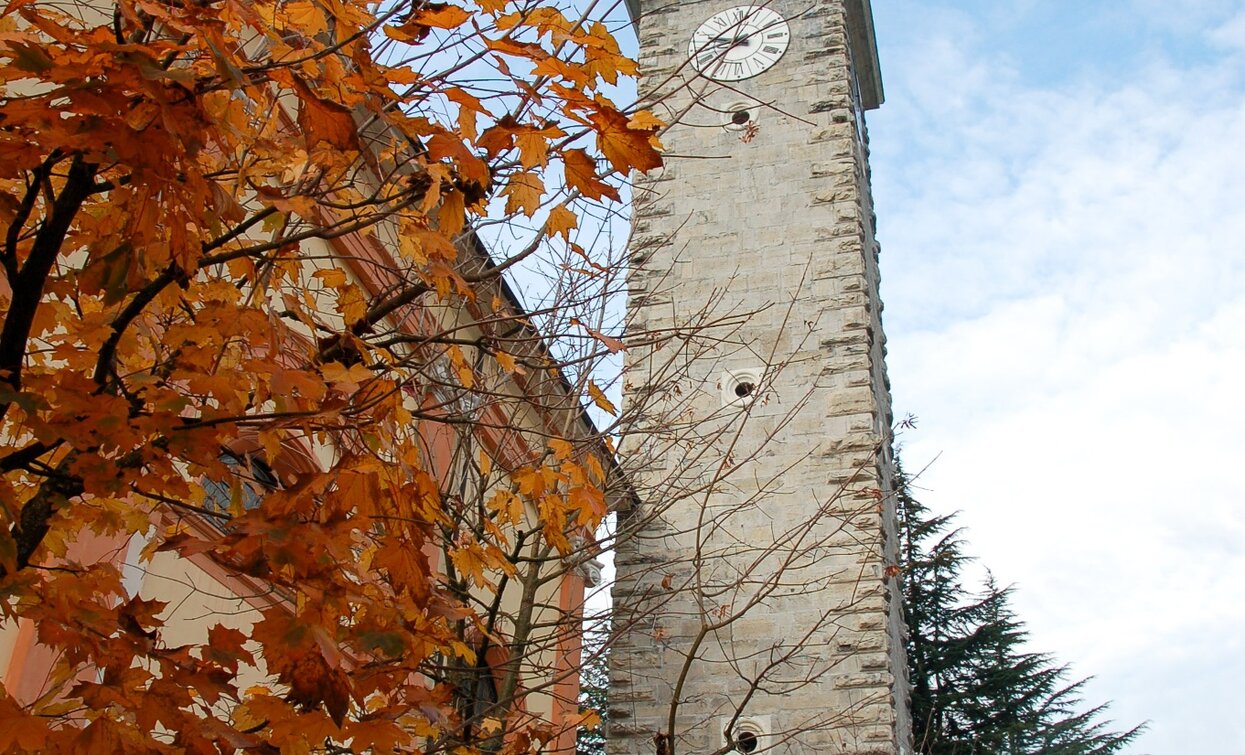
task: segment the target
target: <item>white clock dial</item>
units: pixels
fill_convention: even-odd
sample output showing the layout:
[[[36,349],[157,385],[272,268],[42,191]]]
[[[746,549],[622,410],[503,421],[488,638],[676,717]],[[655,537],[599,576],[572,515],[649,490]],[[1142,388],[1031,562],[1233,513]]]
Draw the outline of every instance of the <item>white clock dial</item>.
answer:
[[[705,76],[722,81],[737,81],[753,77],[772,67],[784,55],[790,40],[790,29],[785,19],[773,9],[759,6],[740,6],[717,13],[705,21],[694,33],[689,44],[689,56],[693,67]]]

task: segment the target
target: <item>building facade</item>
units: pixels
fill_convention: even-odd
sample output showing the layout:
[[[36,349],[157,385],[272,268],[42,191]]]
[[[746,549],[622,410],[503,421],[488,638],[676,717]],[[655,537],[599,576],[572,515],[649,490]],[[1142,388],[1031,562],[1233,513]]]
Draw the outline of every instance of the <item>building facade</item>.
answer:
[[[617,755],[749,752],[874,754],[911,752],[895,534],[889,386],[885,371],[878,266],[863,114],[883,102],[869,0],[775,0],[750,6],[727,0],[663,3],[641,0],[631,8],[639,30],[642,98],[667,123],[664,170],[636,180],[628,334],[635,344],[628,351],[625,403],[637,412],[637,434],[622,445],[640,503],[620,517],[614,592],[617,639],[611,658],[610,752]]]
[[[189,475],[188,506],[152,506],[146,532],[99,535],[83,530],[68,547],[63,560],[86,568],[118,571],[127,596],[164,605],[151,639],[162,648],[210,647],[221,627],[250,636],[267,615],[296,616],[296,602],[287,592],[205,548],[159,548],[160,541],[178,537],[209,544],[232,532],[231,515],[243,516],[305,487],[349,450],[303,438],[287,439],[271,461],[253,432],[221,451],[227,475]],[[460,721],[447,722],[453,737],[471,739],[481,720],[508,718],[512,728],[546,731],[545,752],[574,753],[579,713],[582,615],[586,588],[599,582],[599,568],[582,528],[568,527],[568,536],[581,538],[575,555],[564,558],[531,547],[525,571],[503,579],[491,572],[462,602],[488,616],[490,634],[467,628],[463,638],[478,650],[476,661],[460,673],[416,683],[452,685]],[[421,418],[409,427],[424,452],[424,495],[446,501],[445,507],[486,499],[507,486],[509,473],[540,463],[551,431],[577,448],[591,448],[604,460],[608,452],[596,442],[596,432],[560,373],[514,376],[483,356],[473,361],[478,390],[465,390],[436,363],[427,372],[437,377],[404,392],[404,404]],[[78,680],[97,681],[103,674],[91,667],[71,668],[62,653],[41,642],[37,621],[0,620],[0,696],[36,711],[59,703]],[[399,310],[389,326],[416,337],[450,330],[483,340],[500,324],[520,323],[526,315],[512,291],[501,279],[482,284],[479,311],[423,300]],[[386,227],[379,226],[329,240],[311,239],[301,243],[300,255],[325,269],[343,269],[365,290],[381,292],[395,287],[396,250],[384,243]],[[257,690],[280,691],[288,687],[259,654],[238,666],[234,682],[248,693],[241,702],[224,698],[213,706],[213,713],[233,722]],[[530,541],[538,541],[541,517],[534,507],[524,506],[509,525],[494,530],[498,542],[509,543],[524,528]],[[428,542],[407,557],[444,581],[448,569],[444,543]],[[491,264],[486,248],[471,234],[458,249],[465,269]],[[509,338],[533,352],[542,344],[539,334],[524,324],[511,327]],[[427,736],[419,740],[433,752],[449,749],[448,738]],[[519,625],[528,626],[518,654],[509,645]],[[340,650],[348,665],[361,665],[369,659]],[[303,344],[293,332],[286,344],[292,354]],[[479,459],[486,459],[497,472],[479,474]],[[412,468],[395,464],[391,474],[399,479]],[[360,547],[359,559],[384,559]],[[312,550],[320,544],[307,543],[294,548]]]

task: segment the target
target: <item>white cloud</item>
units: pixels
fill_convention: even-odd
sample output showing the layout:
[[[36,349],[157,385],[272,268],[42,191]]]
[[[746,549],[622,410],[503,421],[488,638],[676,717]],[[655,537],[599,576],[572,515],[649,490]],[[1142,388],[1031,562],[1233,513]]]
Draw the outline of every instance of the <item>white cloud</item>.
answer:
[[[1210,42],[1216,46],[1245,54],[1245,11],[1242,11],[1235,16],[1210,31],[1207,36]]]
[[[1088,74],[1061,88],[1021,84],[1017,60],[985,46],[985,30],[966,31],[964,16],[940,13],[906,20],[922,33],[884,52],[889,102],[871,119],[891,369],[898,413],[915,412],[924,422],[905,442],[909,468],[942,454],[923,480],[926,502],[942,512],[962,508],[973,550],[1004,584],[1017,582],[1016,607],[1033,632],[1035,649],[1053,652],[1080,674],[1097,674],[1089,695],[1116,700],[1112,713],[1120,724],[1154,719],[1139,753],[1245,753],[1245,738],[1224,730],[1239,710],[1238,681],[1245,673],[1239,638],[1245,622],[1245,512],[1238,477],[1245,468],[1245,443],[1235,425],[1245,412],[1245,107],[1234,58],[1184,67],[1158,58],[1118,82]],[[1244,14],[1209,36],[1225,48],[1245,41]],[[1204,2],[1189,12],[1211,19],[1221,4]]]

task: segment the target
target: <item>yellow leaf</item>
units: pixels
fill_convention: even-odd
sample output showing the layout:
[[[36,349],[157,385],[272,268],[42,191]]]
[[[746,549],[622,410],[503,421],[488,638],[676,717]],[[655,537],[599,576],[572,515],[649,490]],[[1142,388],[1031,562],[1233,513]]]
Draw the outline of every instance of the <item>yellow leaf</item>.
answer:
[[[471,18],[471,14],[462,8],[442,3],[431,4],[419,11],[417,15],[412,22],[423,26],[446,29],[452,29],[462,25]]]
[[[588,386],[588,392],[596,406],[610,415],[617,416],[617,409],[608,399],[604,393],[593,381],[589,381]]]
[[[524,172],[512,175],[503,193],[507,198],[505,212],[511,214],[521,210],[526,217],[532,217],[538,211],[544,191],[544,183],[538,176],[530,172]]]
[[[295,0],[286,4],[281,7],[281,14],[285,19],[289,29],[297,31],[309,37],[313,37],[328,30],[328,26],[323,12],[314,4],[305,0]]]
[[[430,259],[453,260],[458,255],[454,245],[447,237],[448,230],[431,230],[412,223],[403,223],[398,238],[400,253],[406,258],[421,264],[428,264]]]
[[[490,717],[482,720],[480,727],[481,733],[485,735],[490,735],[501,730],[501,719],[494,717]]]
[[[604,495],[600,490],[592,486],[579,486],[571,489],[568,494],[569,504],[582,515],[579,520],[582,523],[595,525],[607,512]]]
[[[364,319],[367,311],[367,305],[362,289],[349,283],[341,289],[338,299],[338,308],[346,324],[352,325]]]
[[[455,549],[450,552],[450,559],[456,569],[460,574],[469,577],[476,585],[485,585],[488,581],[484,574],[487,566],[486,561],[478,546],[472,545],[466,547]]]
[[[606,476],[603,467],[595,454],[590,453],[585,456],[586,465],[593,479],[598,483],[604,482]]]
[[[452,365],[459,380],[464,388],[471,389],[474,385],[474,372],[468,363],[461,349],[457,346],[450,346],[448,352]]]
[[[545,132],[530,129],[520,131],[515,134],[516,143],[520,151],[520,162],[523,168],[530,169],[537,167],[545,167],[548,163],[548,143]]]
[[[579,726],[589,729],[594,729],[600,727],[602,723],[600,716],[594,711],[588,710],[582,714],[579,722]]]
[[[339,287],[347,282],[347,277],[344,271],[336,268],[318,269],[312,276],[322,280],[325,286],[333,288]]]
[[[279,429],[261,431],[258,435],[260,443],[264,450],[265,459],[270,465],[274,464],[280,455],[282,444],[282,438],[283,432]]]
[[[456,655],[469,663],[474,663],[476,658],[476,652],[472,647],[459,640],[450,640],[450,646],[454,653]]]
[[[578,217],[563,204],[556,207],[551,210],[545,227],[546,233],[550,238],[560,234],[569,242],[570,231],[578,227]]]
[[[487,504],[489,510],[496,513],[498,519],[501,523],[519,524],[523,519],[523,502],[516,494],[509,490],[500,490],[491,497]]]
[[[464,195],[459,190],[454,190],[444,196],[437,214],[438,226],[443,233],[449,236],[457,235],[465,225],[465,216]]]
[[[495,357],[500,367],[506,372],[512,374],[526,374],[526,372],[517,362],[515,357],[505,352],[497,351]]]
[[[358,363],[348,367],[337,361],[324,364],[320,367],[320,371],[325,380],[333,385],[337,390],[352,394],[359,389],[360,384],[368,382],[373,377],[372,373],[364,364]]]
[[[642,110],[632,115],[631,119],[627,123],[628,128],[639,130],[655,131],[666,125],[659,119],[650,111],[646,110]]]
[[[568,441],[557,438],[551,438],[548,442],[549,447],[553,452],[556,459],[563,461],[570,459],[573,454],[573,447]]]

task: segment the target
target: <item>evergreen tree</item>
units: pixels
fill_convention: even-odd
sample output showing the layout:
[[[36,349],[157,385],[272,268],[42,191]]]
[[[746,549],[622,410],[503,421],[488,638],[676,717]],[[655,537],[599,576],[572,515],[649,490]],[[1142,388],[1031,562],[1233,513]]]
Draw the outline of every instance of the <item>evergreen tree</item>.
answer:
[[[608,719],[608,699],[609,677],[608,667],[609,649],[604,643],[609,633],[608,622],[589,629],[585,632],[583,651],[584,662],[581,668],[579,702],[581,709],[597,712],[601,724],[592,728],[581,726],[577,732],[576,755],[605,755],[605,731]]]
[[[900,470],[897,487],[911,690],[911,706],[917,751],[925,755],[1107,755],[1118,752],[1141,733],[1142,725],[1121,733],[1109,729],[1110,722],[1101,720],[1106,704],[1083,710],[1082,688],[1087,679],[1067,683],[1068,667],[1057,663],[1051,654],[1024,651],[1027,632],[1010,607],[1010,588],[999,588],[990,575],[979,592],[964,586],[961,569],[972,559],[965,554],[961,530],[952,528],[953,515],[936,516],[912,497],[908,481]]]

